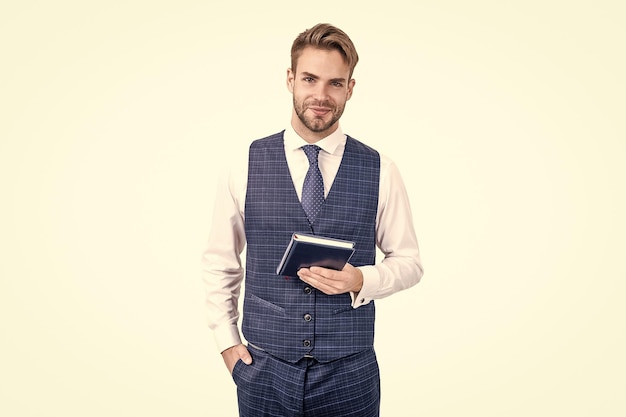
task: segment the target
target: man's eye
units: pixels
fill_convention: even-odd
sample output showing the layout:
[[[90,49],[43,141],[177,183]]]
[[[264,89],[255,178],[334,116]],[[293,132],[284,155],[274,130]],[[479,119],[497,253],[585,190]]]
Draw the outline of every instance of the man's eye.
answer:
[[[311,77],[305,77],[303,80],[308,83],[312,82],[315,80]]]
[[[336,87],[341,87],[344,85],[340,82],[333,82],[332,85]]]

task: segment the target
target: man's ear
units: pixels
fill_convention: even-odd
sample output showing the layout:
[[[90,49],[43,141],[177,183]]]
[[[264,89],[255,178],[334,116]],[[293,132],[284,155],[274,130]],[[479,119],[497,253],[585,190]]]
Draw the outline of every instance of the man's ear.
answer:
[[[348,83],[348,87],[347,100],[349,100],[352,96],[354,87],[356,83],[355,79],[350,79],[350,80]]]
[[[288,90],[292,93],[293,93],[294,83],[295,79],[295,75],[291,68],[288,68],[287,71],[287,77],[286,81]]]

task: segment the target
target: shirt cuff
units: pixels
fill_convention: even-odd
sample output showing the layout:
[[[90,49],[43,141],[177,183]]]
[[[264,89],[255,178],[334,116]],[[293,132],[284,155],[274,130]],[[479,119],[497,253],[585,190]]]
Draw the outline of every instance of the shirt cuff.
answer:
[[[222,326],[213,329],[213,333],[215,342],[220,353],[227,349],[231,347],[242,343],[240,334],[237,325],[229,325],[231,324]]]
[[[361,290],[357,293],[352,292],[350,293],[352,300],[352,306],[354,309],[367,304],[374,299],[375,294],[380,285],[380,274],[376,267],[372,265],[359,267],[363,275],[363,284]]]

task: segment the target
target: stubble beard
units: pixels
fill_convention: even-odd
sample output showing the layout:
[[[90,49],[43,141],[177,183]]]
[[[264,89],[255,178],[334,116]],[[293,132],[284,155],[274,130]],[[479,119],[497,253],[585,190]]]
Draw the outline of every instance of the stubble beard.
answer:
[[[332,127],[340,118],[344,110],[344,106],[339,107],[329,101],[324,101],[306,100],[302,102],[297,101],[294,95],[293,101],[293,105],[296,113],[301,122],[303,123],[306,128],[315,133],[321,133],[326,131]],[[309,106],[317,106],[329,108],[332,115],[331,119],[326,123],[323,118],[315,116],[306,118],[308,117],[304,114]]]

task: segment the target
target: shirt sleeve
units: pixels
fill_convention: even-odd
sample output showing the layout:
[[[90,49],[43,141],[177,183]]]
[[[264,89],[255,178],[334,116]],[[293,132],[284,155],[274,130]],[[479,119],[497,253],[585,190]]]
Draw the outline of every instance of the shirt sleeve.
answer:
[[[216,344],[220,352],[230,347],[241,343],[241,336],[238,328],[239,310],[238,306],[241,284],[244,277],[244,271],[241,261],[241,254],[245,246],[246,239],[245,235],[243,205],[242,184],[244,192],[247,175],[244,169],[235,169],[219,180],[217,190],[211,227],[206,248],[202,257],[202,273],[206,296],[207,316],[208,325],[214,336]]]
[[[388,159],[381,155],[381,169],[379,203],[377,217],[376,244],[385,257],[375,265],[360,267],[363,277],[363,286],[359,293],[352,293],[352,307],[357,308],[368,303],[372,300],[384,298],[397,292],[411,287],[418,283],[423,275],[423,270],[418,243],[414,229],[412,212],[407,192],[400,173],[396,165]]]

